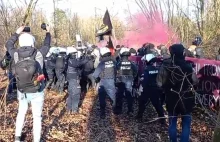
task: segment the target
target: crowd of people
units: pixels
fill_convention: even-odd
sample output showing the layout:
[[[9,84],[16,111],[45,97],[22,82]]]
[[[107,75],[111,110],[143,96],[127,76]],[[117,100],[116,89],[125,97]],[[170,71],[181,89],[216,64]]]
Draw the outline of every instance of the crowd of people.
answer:
[[[120,115],[123,111],[123,100],[126,99],[127,105],[127,113],[130,117],[134,114],[133,105],[135,99],[138,99],[138,111],[135,119],[142,120],[146,105],[149,99],[158,114],[160,125],[166,125],[163,104],[166,104],[166,111],[168,112],[169,132],[170,141],[177,142],[177,118],[181,114],[182,122],[182,127],[181,142],[189,142],[191,122],[191,115],[194,105],[195,100],[193,87],[199,82],[193,69],[193,65],[185,60],[185,56],[200,58],[204,57],[203,51],[201,47],[201,38],[197,37],[190,48],[186,49],[182,44],[174,44],[168,48],[163,45],[156,47],[152,43],[147,43],[137,50],[120,45],[116,46],[114,55],[108,47],[98,47],[94,45],[88,45],[64,47],[50,47],[51,41],[50,29],[48,25],[46,28],[46,35],[42,48],[35,48],[35,38],[28,32],[24,32],[25,27],[21,26],[8,40],[5,45],[7,50],[4,58],[1,62],[1,67],[6,70],[10,81],[8,89],[8,94],[12,93],[15,88],[19,104],[18,113],[16,122],[15,141],[19,142],[21,137],[25,116],[30,102],[32,106],[34,142],[39,142],[41,138],[42,112],[44,100],[45,90],[51,90],[55,91],[60,95],[64,95],[64,90],[67,90],[68,97],[66,101],[68,113],[77,115],[79,111],[79,106],[81,94],[85,94],[90,89],[97,92],[99,98],[100,108],[100,118],[105,120],[106,114],[105,108],[106,106],[106,98],[109,98],[115,115]],[[140,71],[137,64],[129,59],[130,55],[140,56],[145,65],[144,70]],[[18,48],[15,47],[17,40],[19,44]],[[217,57],[219,61],[219,54]]]

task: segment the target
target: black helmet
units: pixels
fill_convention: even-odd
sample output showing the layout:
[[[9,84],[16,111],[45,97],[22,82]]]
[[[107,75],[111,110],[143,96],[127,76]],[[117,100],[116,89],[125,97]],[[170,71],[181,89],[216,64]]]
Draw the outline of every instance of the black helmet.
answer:
[[[193,45],[194,45],[198,46],[202,44],[202,38],[198,36],[194,38],[196,39],[193,41]]]

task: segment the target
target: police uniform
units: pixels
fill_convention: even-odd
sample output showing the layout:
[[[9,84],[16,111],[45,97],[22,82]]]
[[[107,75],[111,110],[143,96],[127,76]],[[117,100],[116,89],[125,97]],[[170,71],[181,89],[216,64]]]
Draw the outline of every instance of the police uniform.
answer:
[[[54,89],[54,86],[53,82],[54,84],[56,74],[55,73],[56,59],[59,52],[59,49],[56,47],[51,47],[50,50],[45,59],[45,67],[48,80],[47,83],[46,88],[52,87],[50,88]]]
[[[61,48],[60,47],[60,52],[57,57],[56,60],[56,64],[55,71],[57,79],[56,85],[55,87],[59,93],[62,93],[64,89],[65,81],[65,73],[67,65],[67,57],[65,49]]]
[[[124,96],[125,96],[127,100],[128,110],[128,114],[131,112],[133,112],[133,103],[132,90],[134,78],[136,77],[137,73],[137,68],[128,58],[130,55],[131,54],[128,48],[121,48],[120,53],[121,58],[119,62],[117,64],[117,74],[116,81],[117,87],[116,100],[116,107],[115,112],[116,114],[120,114],[122,112],[122,108],[123,100]]]
[[[157,75],[160,69],[152,64],[153,63],[152,60],[156,59],[154,58],[156,57],[152,54],[148,54],[144,57],[148,63],[144,71],[144,73],[142,77],[141,84],[143,88],[143,91],[139,99],[139,105],[138,118],[142,118],[144,112],[146,107],[146,104],[148,100],[149,99],[156,110],[158,114],[159,117],[164,117],[164,111],[161,103],[160,98],[162,92],[161,91],[157,85],[156,80]]]
[[[116,66],[111,56],[111,54],[110,50],[106,47],[102,47],[101,49],[100,47],[100,54],[102,57],[98,66],[93,74],[93,76],[96,80],[97,84],[99,82],[98,94],[99,98],[100,106],[100,112],[101,110],[100,116],[101,118],[105,118],[105,111],[106,103],[105,99],[107,94],[109,96],[112,102],[114,108],[116,102],[115,95],[116,92],[115,87]]]
[[[88,90],[90,84],[93,89],[95,86],[95,81],[92,75],[94,71],[94,57],[92,55],[88,55],[87,54],[86,59],[89,60],[84,66],[83,75],[85,77],[86,83],[85,81],[86,85],[85,83],[86,87],[86,90]]]
[[[82,66],[88,61],[77,58],[77,51],[76,49],[72,47],[68,47],[68,49],[67,49],[69,57],[68,62],[67,76],[68,86],[68,91],[67,106],[67,110],[74,113],[78,112],[78,109],[80,100],[81,90],[80,84],[81,70]]]

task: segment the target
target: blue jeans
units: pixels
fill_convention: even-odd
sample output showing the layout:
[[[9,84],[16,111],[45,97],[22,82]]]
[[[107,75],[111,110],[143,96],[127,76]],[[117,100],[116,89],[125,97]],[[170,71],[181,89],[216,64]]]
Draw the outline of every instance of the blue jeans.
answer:
[[[28,109],[28,105],[30,102],[32,107],[33,123],[33,134],[34,142],[39,142],[41,138],[42,119],[42,114],[44,99],[44,92],[32,93],[27,93],[26,95],[22,93],[19,91],[17,91],[18,99],[19,103],[19,107],[16,122],[16,126],[15,135],[16,137],[20,137],[22,133],[22,129],[24,125],[25,117],[26,113]]]
[[[181,135],[180,142],[189,142],[190,134],[191,125],[191,121],[192,119],[191,114],[188,114],[188,116],[183,116],[181,117],[182,121],[182,131]],[[177,142],[177,121],[178,117],[170,115],[169,116],[169,133],[170,141],[173,142]]]

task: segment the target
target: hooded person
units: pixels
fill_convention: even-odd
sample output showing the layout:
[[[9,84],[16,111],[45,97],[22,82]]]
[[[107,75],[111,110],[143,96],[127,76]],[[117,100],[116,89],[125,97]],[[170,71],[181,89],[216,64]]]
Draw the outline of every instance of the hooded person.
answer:
[[[45,67],[48,79],[46,86],[47,89],[52,88],[50,89],[55,89],[54,86],[56,74],[55,75],[56,61],[57,57],[60,51],[58,47],[51,47],[44,61],[45,61]]]
[[[191,118],[192,120],[191,115],[195,102],[195,98],[192,91],[193,89],[193,85],[198,82],[194,71],[191,64],[186,61],[185,58],[185,49],[183,45],[179,44],[174,44],[169,48],[171,56],[170,64],[162,65],[159,72],[157,76],[157,82],[158,86],[163,88],[166,96],[166,107],[168,112],[169,118],[169,133],[170,141],[176,142],[177,140],[177,121],[178,115],[183,115],[181,116],[182,120],[182,128],[181,141],[186,142],[184,141],[189,141],[190,134]]]
[[[147,54],[152,54],[156,56],[156,57],[160,55],[159,54],[157,50],[155,49],[155,45],[151,43],[148,43],[146,46],[144,53],[144,55]]]
[[[136,66],[133,62],[128,59],[130,57],[131,53],[130,54],[130,49],[124,47],[120,49],[120,57],[121,57],[117,64],[116,69],[117,67],[116,84],[117,88],[116,97],[116,101],[115,114],[121,114],[122,112],[122,107],[124,94],[127,100],[128,110],[127,114],[129,115],[129,114],[133,113],[133,99],[132,92],[133,82],[137,75],[138,71],[137,67]]]
[[[64,89],[64,87],[66,79],[66,75],[67,61],[66,48],[62,47],[58,47],[59,51],[59,53],[56,59],[55,71],[57,79],[57,81],[55,85],[55,88],[57,92],[61,95],[63,93]]]
[[[98,66],[93,74],[94,79],[95,77],[96,83],[99,83],[98,93],[100,105],[100,118],[104,119],[106,115],[105,113],[106,101],[106,99],[105,101],[107,94],[110,98],[113,106],[114,108],[116,103],[115,95],[116,91],[115,86],[116,68],[116,65],[114,61],[111,56],[111,52],[109,48],[105,47],[101,47],[100,50],[100,56],[101,56],[99,65]]]
[[[159,71],[159,69],[156,65],[157,58],[156,57],[154,54],[146,54],[143,58],[142,56],[142,61],[146,62],[146,66],[144,70],[144,72],[141,78],[141,85],[140,92],[141,90],[141,95],[139,98],[138,102],[139,105],[138,114],[136,118],[141,120],[146,107],[146,104],[148,101],[149,98],[151,102],[157,112],[159,117],[164,117],[164,111],[160,100],[162,93],[158,86],[157,85],[156,78]],[[163,125],[165,122],[165,120],[164,119],[160,119],[160,121]]]
[[[81,93],[80,80],[82,72],[82,66],[89,60],[81,60],[79,55],[78,55],[79,53],[76,48],[72,47],[67,47],[68,62],[67,73],[68,91],[67,105],[67,109],[69,112],[70,113],[78,113],[79,109],[78,106],[79,108],[80,97]]]
[[[16,121],[15,140],[17,142],[21,141],[22,130],[24,123],[26,113],[28,108],[28,104],[31,103],[32,107],[33,121],[33,138],[34,142],[39,142],[41,138],[42,118],[42,114],[44,99],[44,92],[45,84],[44,80],[43,69],[44,59],[48,52],[50,48],[51,36],[49,32],[49,28],[47,25],[46,29],[47,31],[43,46],[37,49],[35,46],[35,38],[29,33],[22,33],[25,27],[23,26],[17,29],[16,33],[11,36],[6,43],[7,50],[11,56],[14,60],[15,64],[12,68],[14,74],[17,82],[17,96],[19,103],[18,113]],[[15,46],[17,39],[19,43],[19,48],[15,48]]]

